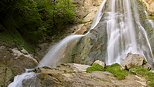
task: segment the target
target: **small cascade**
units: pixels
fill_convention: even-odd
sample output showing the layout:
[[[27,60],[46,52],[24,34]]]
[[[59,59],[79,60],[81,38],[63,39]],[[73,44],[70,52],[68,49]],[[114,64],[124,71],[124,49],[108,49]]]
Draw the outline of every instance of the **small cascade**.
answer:
[[[14,81],[7,86],[9,87],[23,87],[23,81],[37,76],[36,75],[34,72],[27,72],[25,73],[24,73],[20,75],[18,75],[14,77]],[[35,87],[35,83],[30,83],[29,87]]]
[[[61,61],[59,60],[64,57],[65,53],[64,55],[64,52],[67,46],[67,44],[71,43],[71,42],[80,38],[84,36],[85,35],[72,35],[68,36],[61,41],[57,44],[51,47],[51,48],[48,52],[40,62],[38,66],[38,67],[49,66],[57,66],[55,65],[59,62],[57,61]]]
[[[103,13],[104,12],[102,12],[105,6],[104,6],[107,0],[103,0],[102,4],[99,6],[98,10],[94,19],[93,24],[92,24],[90,29],[94,29],[97,25],[102,17]]]
[[[68,43],[72,43],[71,42],[80,38],[84,36],[85,35],[72,35],[68,36],[61,41],[57,44],[51,47],[51,49],[49,51],[40,62],[38,66],[39,67],[47,66],[52,67],[57,65],[57,64],[60,60],[65,55],[64,52],[66,48]],[[10,87],[26,87],[23,85],[23,81],[26,80],[33,78],[35,78],[37,74],[33,72],[30,71],[34,69],[26,69],[29,70],[24,73],[20,75],[18,75],[14,77],[14,81],[7,86]],[[37,87],[35,83],[36,79],[33,80],[33,81],[28,84],[28,87]]]

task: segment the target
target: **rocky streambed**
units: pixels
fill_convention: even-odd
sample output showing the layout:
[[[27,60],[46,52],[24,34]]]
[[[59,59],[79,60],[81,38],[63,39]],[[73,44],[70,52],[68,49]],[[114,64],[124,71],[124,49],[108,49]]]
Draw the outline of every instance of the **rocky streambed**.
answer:
[[[149,75],[142,76],[140,73],[140,72],[145,73],[150,73],[152,78],[154,78],[154,73],[151,72],[153,71],[149,71],[151,67],[145,60],[144,57],[138,54],[130,54],[125,58],[127,59],[123,62],[122,66],[118,64],[108,65],[106,66],[104,62],[98,60],[94,62],[92,66],[79,64],[73,63],[68,63],[62,64],[58,66],[53,68],[47,67],[42,67],[36,68],[33,70],[31,70],[36,73],[36,76],[23,80],[22,83],[23,87],[29,87],[33,85],[34,85],[38,87],[150,87],[150,86],[153,87],[154,86],[152,82],[146,76],[148,76]],[[120,77],[118,76],[124,76],[122,77],[118,78]],[[150,81],[150,85],[149,86],[149,81]],[[29,72],[30,74],[31,72],[31,71]],[[129,62],[124,62],[127,61]],[[138,67],[140,68],[135,68]]]

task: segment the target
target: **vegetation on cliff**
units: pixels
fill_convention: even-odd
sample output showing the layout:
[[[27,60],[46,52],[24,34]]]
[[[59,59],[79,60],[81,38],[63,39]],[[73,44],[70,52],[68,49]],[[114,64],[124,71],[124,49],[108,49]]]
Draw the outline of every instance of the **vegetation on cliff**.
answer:
[[[73,4],[72,0],[27,0],[1,0],[0,3],[0,36],[1,42],[14,45],[20,46],[25,48],[30,51],[31,50],[26,48],[34,48],[34,47],[39,40],[42,39],[50,39],[49,37],[60,34],[63,30],[64,32],[66,28],[67,27],[74,23],[75,21],[76,14],[74,9],[75,7]],[[34,46],[33,47],[29,47],[32,46]]]

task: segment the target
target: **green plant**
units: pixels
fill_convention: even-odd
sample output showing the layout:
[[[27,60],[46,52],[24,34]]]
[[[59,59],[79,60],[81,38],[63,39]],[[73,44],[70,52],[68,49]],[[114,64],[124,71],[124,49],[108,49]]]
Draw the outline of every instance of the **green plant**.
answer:
[[[148,85],[152,87],[154,87],[154,73],[149,71],[146,69],[140,66],[135,66],[131,68],[130,71],[131,72],[137,75],[145,77],[148,81]]]
[[[121,65],[117,64],[115,64],[109,65],[104,68],[100,65],[95,63],[92,65],[92,66],[87,68],[86,70],[87,72],[92,71],[106,71],[111,73],[116,77],[119,79],[125,79],[125,75],[126,77],[129,73],[130,75],[130,72],[121,68]]]
[[[87,72],[92,71],[103,71],[105,69],[100,65],[95,63],[93,64],[92,65],[92,66],[87,68],[86,70]]]
[[[105,68],[105,71],[107,71],[113,74],[113,76],[114,74],[116,78],[117,77],[119,79],[125,79],[125,76],[129,74],[129,71],[125,70],[121,68],[121,65],[117,64],[112,64],[114,65],[110,65]]]

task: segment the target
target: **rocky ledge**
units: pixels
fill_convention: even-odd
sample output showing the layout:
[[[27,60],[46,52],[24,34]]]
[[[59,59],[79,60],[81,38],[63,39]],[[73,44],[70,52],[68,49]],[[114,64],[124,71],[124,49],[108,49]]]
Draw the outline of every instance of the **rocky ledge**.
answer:
[[[87,67],[91,67],[87,65],[76,64],[72,63],[73,64],[69,63],[67,64],[63,64],[55,68],[53,68],[51,69],[46,67],[42,68],[38,68],[34,71],[41,74],[38,74],[37,77],[37,86],[40,87],[146,87],[146,79],[142,77],[136,75],[130,74],[125,77],[125,79],[120,80],[118,79],[111,73],[103,71],[94,71],[86,72]],[[23,82],[25,83],[24,87],[29,87],[28,82],[31,80],[35,80],[33,79],[29,79]]]
[[[150,71],[151,67],[146,61],[143,56],[142,56],[138,54],[128,54],[123,63],[122,66],[118,64],[108,65],[107,65],[103,62],[98,60],[93,63],[92,66],[87,65],[83,65],[79,64],[71,63],[62,64],[54,68],[44,67],[40,67],[33,70],[32,71],[39,74],[36,75],[36,77],[28,79],[23,81],[24,86],[22,87],[29,87],[31,82],[38,81],[34,83],[39,87],[149,87],[149,86],[153,87],[154,83],[153,84],[154,73]],[[148,68],[144,66],[148,65]]]

